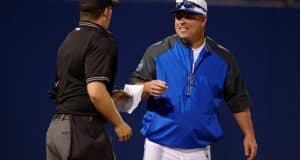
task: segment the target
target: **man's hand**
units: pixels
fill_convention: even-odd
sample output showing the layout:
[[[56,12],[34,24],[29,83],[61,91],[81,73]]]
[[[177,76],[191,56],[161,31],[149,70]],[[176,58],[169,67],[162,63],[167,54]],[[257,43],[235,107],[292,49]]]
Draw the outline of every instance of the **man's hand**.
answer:
[[[253,160],[255,157],[257,153],[257,144],[254,136],[248,136],[246,135],[243,142],[245,155],[247,158],[247,160]]]
[[[117,106],[120,101],[123,100],[129,99],[131,96],[129,94],[122,90],[114,90],[112,93],[112,98],[114,102],[116,105]]]
[[[153,96],[161,96],[165,91],[168,88],[166,82],[159,80],[153,80],[145,83],[144,84],[144,92],[145,92],[150,95]]]
[[[252,123],[250,111],[249,107],[246,107],[245,109],[239,112],[233,114],[238,124],[243,132],[245,136],[243,142],[244,149],[244,153],[247,158],[247,160],[253,160],[255,157],[257,153],[257,145],[254,133],[253,125]]]
[[[132,135],[132,130],[128,125],[128,124],[123,121],[123,122],[118,125],[114,126],[114,130],[117,136],[119,141],[122,142],[124,142],[128,140]]]

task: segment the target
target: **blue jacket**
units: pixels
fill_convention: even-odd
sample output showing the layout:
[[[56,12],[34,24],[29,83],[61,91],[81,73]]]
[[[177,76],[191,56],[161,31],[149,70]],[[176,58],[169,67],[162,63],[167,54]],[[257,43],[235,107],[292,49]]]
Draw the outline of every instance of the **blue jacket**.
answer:
[[[219,123],[217,114],[224,98],[232,112],[239,112],[250,106],[250,99],[246,89],[241,78],[238,66],[233,55],[227,50],[206,36],[206,44],[195,63],[194,71],[192,71],[193,55],[191,47],[183,41],[176,35],[172,35],[161,41],[150,46],[130,79],[131,83],[145,82],[156,79],[166,81],[168,88],[162,96],[158,97],[150,97],[147,104],[147,110],[143,120],[143,128],[140,130],[143,135],[156,143],[171,147],[187,149],[204,147],[218,140],[224,134]]]

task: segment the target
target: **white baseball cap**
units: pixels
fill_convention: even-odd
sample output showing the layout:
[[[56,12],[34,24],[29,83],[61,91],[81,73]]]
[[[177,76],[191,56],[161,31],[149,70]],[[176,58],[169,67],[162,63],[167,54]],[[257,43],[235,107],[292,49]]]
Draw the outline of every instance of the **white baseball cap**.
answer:
[[[176,0],[176,8],[169,13],[175,13],[181,11],[182,11],[194,14],[201,14],[206,16],[207,14],[207,4],[206,0]]]

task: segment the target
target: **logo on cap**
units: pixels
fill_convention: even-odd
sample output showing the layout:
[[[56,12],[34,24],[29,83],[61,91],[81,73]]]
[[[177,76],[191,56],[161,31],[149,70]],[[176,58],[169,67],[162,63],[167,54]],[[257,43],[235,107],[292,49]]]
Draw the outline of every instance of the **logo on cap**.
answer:
[[[175,9],[170,12],[171,13],[175,13],[181,11],[190,12],[188,13],[198,14],[207,15],[207,4],[205,0],[176,0],[176,5]]]

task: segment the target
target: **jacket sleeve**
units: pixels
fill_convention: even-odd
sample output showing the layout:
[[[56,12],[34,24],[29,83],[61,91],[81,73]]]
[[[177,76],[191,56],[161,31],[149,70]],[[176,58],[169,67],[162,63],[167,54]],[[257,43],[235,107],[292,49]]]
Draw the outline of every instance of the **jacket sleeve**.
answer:
[[[141,83],[155,79],[155,61],[154,57],[152,53],[156,51],[151,47],[147,49],[144,55],[141,60],[140,60],[138,65],[135,71],[134,71],[129,79],[129,83],[133,84],[137,83]]]
[[[229,62],[229,66],[226,77],[224,87],[223,94],[224,98],[230,109],[233,113],[237,113],[251,106],[251,100],[240,73],[239,67],[236,61],[234,56],[230,53]]]

